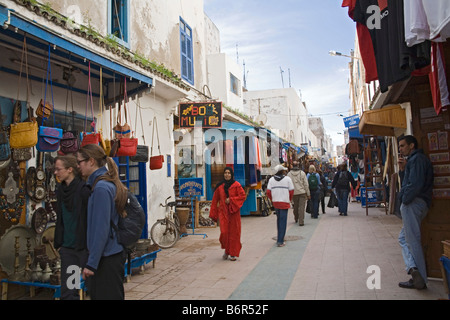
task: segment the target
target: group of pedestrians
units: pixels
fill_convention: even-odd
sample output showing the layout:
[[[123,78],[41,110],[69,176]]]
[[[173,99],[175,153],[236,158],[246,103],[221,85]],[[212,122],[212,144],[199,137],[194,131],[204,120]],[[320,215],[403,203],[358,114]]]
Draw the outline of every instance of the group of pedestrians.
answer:
[[[69,266],[77,266],[82,270],[81,275],[86,284],[91,300],[124,300],[124,267],[126,256],[123,246],[119,243],[117,234],[112,226],[118,224],[119,214],[123,214],[127,198],[127,190],[120,181],[117,166],[111,157],[107,157],[103,149],[97,145],[90,144],[82,147],[75,155],[58,156],[55,161],[54,172],[60,183],[57,193],[57,221],[55,229],[55,247],[59,252],[61,260],[61,299],[66,300],[80,299],[77,289],[69,289],[66,282],[71,275],[66,272]]]
[[[407,271],[411,276],[410,280],[398,283],[400,287],[422,289],[426,288],[427,276],[424,256],[421,243],[420,226],[431,204],[433,180],[433,169],[430,161],[418,147],[417,139],[412,136],[406,136],[399,139],[399,149],[401,156],[399,163],[402,185],[400,196],[403,226],[399,235],[399,241]],[[288,169],[280,164],[275,167],[275,173],[269,180],[267,187],[266,194],[272,202],[277,218],[277,247],[285,247],[285,237],[287,225],[288,209],[293,205],[294,219],[300,226],[304,225],[305,208],[307,201],[311,201],[311,218],[317,218],[321,196],[326,194],[326,182],[316,171],[314,165],[310,166],[307,175],[299,166],[299,162],[294,160],[292,169],[287,173]],[[241,230],[240,209],[246,198],[245,191],[239,183],[234,180],[233,169],[228,167],[224,172],[224,179],[217,187],[213,198],[210,217],[216,220],[220,219],[220,242],[224,251],[223,258],[235,261],[239,254],[242,247],[240,240]],[[349,171],[346,164],[342,164],[333,179],[331,187],[335,190],[338,201],[339,215],[347,216],[349,195],[351,187],[356,188],[357,183]]]

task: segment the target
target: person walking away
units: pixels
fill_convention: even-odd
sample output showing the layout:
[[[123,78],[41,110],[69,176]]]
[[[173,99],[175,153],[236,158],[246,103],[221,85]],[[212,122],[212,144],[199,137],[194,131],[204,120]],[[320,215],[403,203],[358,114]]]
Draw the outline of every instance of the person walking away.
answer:
[[[320,177],[321,186],[320,191],[320,202],[323,215],[324,214],[326,214],[325,209],[325,197],[327,196],[328,190],[328,184],[326,179],[321,170],[318,170],[318,173]]]
[[[287,218],[288,210],[294,194],[294,185],[290,177],[285,175],[287,169],[281,165],[276,165],[275,170],[276,174],[270,178],[266,191],[267,195],[272,202],[277,216],[277,247],[282,247],[286,245],[284,240],[286,232],[287,224]]]
[[[421,149],[418,149],[418,144],[417,139],[413,136],[410,135],[399,138],[399,149],[400,155],[398,164],[400,169],[401,187],[399,195],[401,203],[400,209],[403,225],[398,238],[406,268],[407,273],[413,277],[408,281],[399,283],[399,287],[406,288],[425,289],[427,286],[427,279],[426,264],[421,242],[421,224],[431,206],[434,174],[431,162]]]
[[[316,169],[314,165],[310,165],[309,167],[309,171],[307,175],[307,178],[309,186],[311,197],[311,217],[314,219],[318,219],[321,187],[320,177],[318,173],[317,174]]]
[[[304,171],[300,169],[298,160],[294,160],[292,169],[287,175],[292,181],[294,186],[293,203],[293,210],[295,222],[296,223],[298,222],[299,226],[304,226],[305,211],[307,199],[310,199],[310,192],[308,182],[306,175]]]
[[[354,189],[358,185],[349,171],[348,171],[346,163],[340,165],[340,170],[335,176],[332,183],[332,188],[336,188],[336,194],[338,201],[338,206],[339,212],[341,216],[347,216],[348,208],[348,198],[350,191],[350,183]]]
[[[126,253],[123,247],[118,241],[117,234],[111,223],[118,224],[119,214],[123,216],[127,198],[127,190],[120,180],[117,166],[111,157],[107,157],[103,149],[99,145],[90,144],[80,148],[77,154],[77,162],[83,177],[87,178],[87,183],[92,189],[88,199],[87,216],[87,236],[88,260],[82,272],[83,279],[89,279],[88,288],[92,300],[123,300],[125,295],[123,283],[124,277],[124,265],[126,257]]]
[[[224,168],[224,180],[217,185],[213,196],[210,213],[210,218],[217,222],[219,219],[220,223],[220,235],[219,240],[221,244],[221,248],[225,250],[222,259],[227,260],[229,256],[231,261],[236,261],[237,257],[239,257],[242,246],[241,241],[241,219],[240,210],[246,199],[246,194],[240,183],[234,180],[234,173],[231,167]]]
[[[60,183],[56,191],[57,203],[56,212],[57,218],[55,226],[54,247],[58,251],[61,262],[61,300],[80,300],[79,291],[76,289],[69,289],[67,286],[67,280],[72,273],[68,271],[68,267],[73,265],[82,268],[87,262],[86,234],[87,228],[86,224],[87,218],[87,205],[81,196],[85,183],[81,178],[77,164],[77,160],[74,155],[66,156],[59,156],[55,159],[54,172],[56,177]]]

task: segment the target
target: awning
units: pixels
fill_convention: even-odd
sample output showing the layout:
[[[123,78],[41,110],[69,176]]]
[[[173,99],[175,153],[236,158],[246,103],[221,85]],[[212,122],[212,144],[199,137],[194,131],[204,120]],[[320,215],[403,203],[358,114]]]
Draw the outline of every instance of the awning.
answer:
[[[361,134],[366,135],[391,136],[395,136],[395,128],[407,128],[406,111],[399,105],[391,105],[378,110],[373,110],[364,112],[361,118],[359,126],[359,130]]]

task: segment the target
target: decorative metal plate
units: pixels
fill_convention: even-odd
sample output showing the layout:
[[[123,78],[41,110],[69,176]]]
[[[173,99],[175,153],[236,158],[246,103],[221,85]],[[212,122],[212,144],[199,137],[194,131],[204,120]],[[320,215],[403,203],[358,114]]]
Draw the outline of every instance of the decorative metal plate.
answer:
[[[34,230],[37,234],[40,234],[44,232],[47,226],[49,218],[49,216],[45,208],[40,207],[34,211],[32,219],[32,226]]]
[[[26,257],[28,253],[27,242],[27,238],[29,238],[30,250],[32,253],[36,244],[36,233],[31,229],[25,226],[21,225],[17,225],[8,229],[0,240],[0,264],[3,271],[7,273],[10,278],[14,274],[15,256],[16,251],[15,246],[16,237],[18,237],[19,249],[18,247],[19,257],[18,272],[22,274],[25,269],[26,263]]]

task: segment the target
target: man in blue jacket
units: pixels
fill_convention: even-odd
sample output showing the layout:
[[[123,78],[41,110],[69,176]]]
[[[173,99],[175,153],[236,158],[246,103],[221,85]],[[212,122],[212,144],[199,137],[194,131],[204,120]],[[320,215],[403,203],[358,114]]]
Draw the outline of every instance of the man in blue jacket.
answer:
[[[399,149],[400,155],[399,159],[400,175],[402,184],[399,196],[401,201],[401,205],[400,209],[403,223],[403,227],[398,238],[402,251],[403,258],[408,272],[413,278],[408,281],[399,283],[400,287],[405,288],[426,289],[427,278],[426,264],[421,242],[421,225],[422,221],[426,216],[432,201],[433,173],[433,168],[431,162],[422,150],[418,150],[418,143],[416,138],[410,135],[399,138]]]

